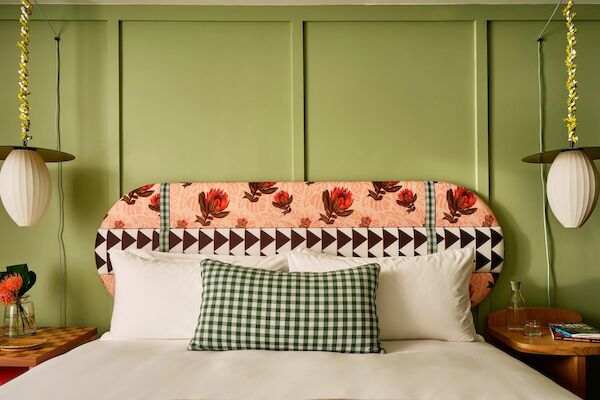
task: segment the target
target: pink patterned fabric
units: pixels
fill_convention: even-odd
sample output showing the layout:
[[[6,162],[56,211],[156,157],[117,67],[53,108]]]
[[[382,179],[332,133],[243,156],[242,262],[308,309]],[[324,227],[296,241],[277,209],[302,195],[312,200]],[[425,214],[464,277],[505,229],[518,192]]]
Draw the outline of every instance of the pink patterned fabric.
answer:
[[[421,227],[425,225],[425,191],[423,182],[393,182],[276,182],[248,183],[172,183],[170,194],[170,228],[271,227]],[[462,227],[499,226],[490,208],[470,190],[439,181],[436,185],[436,227]],[[111,208],[102,224],[101,228],[155,228],[159,226],[159,184],[145,185],[129,193]],[[448,190],[453,192],[451,205],[448,200]],[[323,199],[326,192],[329,199],[327,206]],[[199,200],[203,193],[204,203]]]
[[[384,182],[268,182],[234,183],[171,183],[168,195],[168,230],[174,229],[257,228],[426,228],[426,190],[424,181],[389,181]],[[444,182],[435,182],[435,222],[430,228],[437,229],[437,240],[446,240],[443,245],[448,248],[450,239],[462,244],[463,239],[455,228],[468,228],[473,242],[477,233],[473,228],[495,228],[496,246],[502,238],[498,222],[487,204],[467,188]],[[102,233],[96,245],[105,252],[118,241],[121,246],[130,245],[135,239],[124,234],[120,230],[142,229],[155,230],[161,228],[161,184],[149,184],[129,192],[112,207],[101,224]],[[494,264],[499,268],[474,273],[469,287],[472,305],[477,305],[489,294],[501,269],[502,258]],[[109,292],[114,294],[114,278],[105,265],[111,261],[97,252],[97,262],[103,282]],[[150,231],[138,233],[137,246],[157,247],[158,233]],[[181,251],[175,245],[167,251]],[[167,232],[172,241],[179,238]],[[498,257],[503,257],[503,243],[500,250]],[[483,264],[489,261],[484,256]],[[446,237],[439,236],[447,231]]]

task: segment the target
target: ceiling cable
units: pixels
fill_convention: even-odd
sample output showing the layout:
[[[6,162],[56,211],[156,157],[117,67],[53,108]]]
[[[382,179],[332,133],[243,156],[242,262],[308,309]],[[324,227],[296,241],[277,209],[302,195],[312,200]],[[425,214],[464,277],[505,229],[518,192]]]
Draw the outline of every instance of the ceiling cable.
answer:
[[[539,151],[540,153],[544,152],[544,132],[545,128],[543,110],[544,112],[542,69],[542,44],[546,30],[554,17],[563,0],[558,1],[550,17],[537,37],[537,73],[538,95]],[[542,189],[542,213],[544,236],[546,275],[547,303],[548,307],[552,307],[552,298],[551,294],[552,284],[552,266],[549,248],[548,206],[547,202],[545,173],[544,164],[540,164],[540,178]]]

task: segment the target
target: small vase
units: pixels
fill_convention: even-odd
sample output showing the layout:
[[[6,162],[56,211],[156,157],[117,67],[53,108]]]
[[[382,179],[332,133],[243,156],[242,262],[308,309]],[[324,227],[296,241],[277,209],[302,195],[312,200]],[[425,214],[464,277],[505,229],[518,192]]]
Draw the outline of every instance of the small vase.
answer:
[[[517,281],[510,281],[512,294],[507,307],[508,311],[507,318],[507,326],[510,331],[523,331],[526,320],[526,306],[525,301],[521,293],[521,282]]]
[[[34,308],[33,304],[30,300],[28,294],[14,301],[16,303],[6,304],[4,312],[4,336],[11,337],[16,337],[34,334],[36,331]]]

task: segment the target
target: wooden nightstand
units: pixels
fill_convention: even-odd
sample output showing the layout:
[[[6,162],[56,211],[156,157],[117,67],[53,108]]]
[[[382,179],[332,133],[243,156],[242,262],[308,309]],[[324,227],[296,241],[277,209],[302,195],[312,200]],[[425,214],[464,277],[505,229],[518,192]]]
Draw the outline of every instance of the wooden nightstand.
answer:
[[[38,328],[37,333],[27,338],[46,338],[48,341],[39,347],[31,350],[13,351],[6,351],[0,350],[0,385],[10,380],[45,361],[57,356],[65,353],[82,344],[95,339],[97,332],[97,328],[81,328],[73,327],[71,328]],[[10,339],[2,337],[0,331],[0,343]]]
[[[546,324],[553,322],[581,322],[581,315],[575,312],[552,308],[527,308],[527,319],[539,320],[542,325],[542,337],[537,339],[527,338],[519,332],[512,332],[507,329],[507,310],[502,310],[488,314],[486,339],[491,343],[524,362],[580,397],[586,398],[586,357],[600,355],[600,344],[592,343],[554,340]]]

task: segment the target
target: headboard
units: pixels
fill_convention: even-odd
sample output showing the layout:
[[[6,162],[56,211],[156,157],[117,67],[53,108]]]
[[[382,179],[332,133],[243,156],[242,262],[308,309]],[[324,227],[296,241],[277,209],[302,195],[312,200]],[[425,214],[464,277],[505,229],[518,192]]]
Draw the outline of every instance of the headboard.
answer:
[[[343,256],[378,257],[423,255],[471,246],[476,248],[475,270],[470,283],[471,304],[476,306],[489,294],[502,268],[504,256],[503,235],[496,218],[487,205],[470,190],[450,183],[427,181],[388,181],[384,182],[262,182],[240,183],[161,183],[145,185],[126,194],[111,208],[98,230],[95,247],[97,269],[108,291],[114,294],[114,276],[107,251],[114,247],[121,249],[136,248],[168,252],[241,255],[270,255],[305,248]]]

